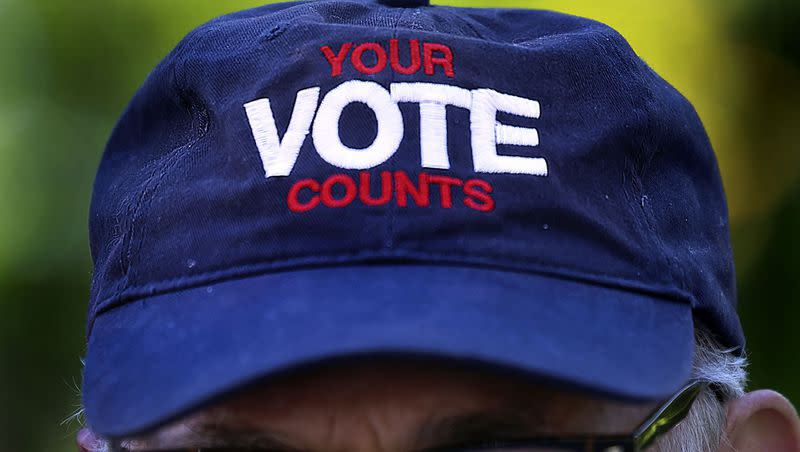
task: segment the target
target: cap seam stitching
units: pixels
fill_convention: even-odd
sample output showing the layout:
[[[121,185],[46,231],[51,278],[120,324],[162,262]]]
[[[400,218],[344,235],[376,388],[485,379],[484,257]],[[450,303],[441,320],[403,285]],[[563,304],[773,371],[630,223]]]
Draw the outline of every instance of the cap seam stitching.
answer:
[[[657,221],[651,207],[650,198],[645,192],[645,188],[644,179],[654,158],[664,150],[660,148],[653,150],[641,148],[643,155],[646,151],[648,153],[642,156],[640,164],[634,166],[633,174],[638,194],[638,208],[642,213],[643,220],[648,230],[652,235],[651,244],[660,257],[668,270],[673,283],[681,288],[681,290],[686,291],[683,279],[677,274],[683,270],[675,267],[666,250],[666,247],[661,238],[654,225]],[[646,101],[644,104],[645,124],[649,127],[652,122],[652,112]],[[646,65],[642,60],[637,63]]]
[[[136,240],[136,236],[140,235],[136,225],[149,207],[149,201],[159,188],[167,172],[173,168],[179,161],[185,150],[189,149],[204,137],[209,127],[210,116],[206,107],[201,101],[186,88],[185,77],[185,67],[187,63],[187,54],[190,43],[186,42],[185,46],[181,49],[182,53],[180,61],[172,66],[173,87],[178,94],[179,99],[186,104],[185,108],[190,117],[191,125],[187,140],[184,144],[173,148],[165,155],[156,159],[165,161],[155,165],[142,188],[132,209],[130,225],[125,235],[127,239],[124,253],[120,253],[119,263],[121,267],[125,261],[122,283],[117,286],[115,296],[122,296],[129,288],[134,287],[129,285],[132,276],[131,267],[131,261],[134,254],[134,245],[137,253],[143,244],[144,239]],[[206,34],[208,30],[198,30],[198,40]],[[94,304],[94,313],[102,310],[101,304]]]
[[[388,220],[385,228],[384,229],[385,236],[382,244],[384,249],[389,250],[394,249],[395,245],[395,236],[398,208],[396,205],[392,205],[389,209],[386,209]],[[406,9],[401,7],[391,34],[392,39],[397,39],[399,36],[398,29],[406,14]],[[390,159],[390,169],[393,173],[398,168],[394,159]],[[393,70],[391,73],[391,82],[393,83],[398,79],[396,74]],[[403,140],[407,139],[404,135]],[[381,174],[381,180],[383,177]]]
[[[148,209],[153,196],[146,197],[148,190],[152,196],[158,191],[165,177],[180,161],[185,152],[190,149],[205,136],[208,129],[210,116],[206,107],[196,94],[187,88],[186,77],[186,67],[188,63],[188,45],[179,65],[173,66],[173,74],[175,89],[181,101],[186,104],[185,109],[189,115],[191,123],[189,134],[185,143],[170,150],[165,157],[165,162],[158,166],[159,174],[154,182],[143,188],[140,204],[132,221],[132,229],[138,219],[145,215],[144,211]],[[194,42],[196,43],[210,32],[209,28],[204,28]],[[141,239],[137,242],[136,253],[140,251],[145,239]],[[132,243],[130,243],[127,251],[129,263],[131,258]]]
[[[174,278],[163,280],[140,286],[129,286],[127,290],[96,303],[98,316],[104,312],[144,297],[155,296],[206,285],[220,283],[234,279],[259,276],[274,271],[290,271],[299,267],[312,266],[330,267],[338,265],[363,263],[383,259],[408,259],[410,263],[417,259],[440,259],[437,261],[428,261],[423,263],[433,265],[446,264],[462,266],[489,266],[520,272],[550,275],[558,277],[584,280],[596,284],[605,285],[622,289],[656,293],[693,304],[693,296],[682,288],[671,284],[660,284],[656,286],[642,283],[640,278],[606,273],[591,272],[573,267],[546,264],[530,259],[524,260],[537,266],[536,268],[524,268],[509,262],[504,262],[491,255],[458,252],[434,253],[414,249],[396,250],[384,250],[365,250],[357,253],[335,253],[324,255],[316,254],[300,257],[295,257],[250,264],[232,269],[211,271],[195,275],[190,278]],[[471,257],[485,260],[468,262],[454,260],[466,257]],[[336,259],[340,262],[322,262],[321,259]]]

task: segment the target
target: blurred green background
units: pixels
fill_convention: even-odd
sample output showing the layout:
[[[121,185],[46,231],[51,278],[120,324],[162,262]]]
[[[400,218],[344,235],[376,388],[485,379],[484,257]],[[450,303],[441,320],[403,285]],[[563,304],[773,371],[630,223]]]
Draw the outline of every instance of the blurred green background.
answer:
[[[147,73],[190,29],[214,16],[263,3],[258,1],[180,0],[109,1],[105,0],[0,0],[0,251],[0,451],[72,451],[77,422],[62,423],[78,405],[85,311],[91,267],[88,249],[86,221],[92,181],[104,143],[116,119]],[[742,317],[749,340],[751,388],[772,387],[800,404],[800,361],[795,354],[800,348],[800,274],[800,36],[800,2],[777,0],[678,0],[647,2],[630,0],[500,1],[449,1],[462,6],[531,7],[553,9],[595,18],[614,26],[626,36],[640,55],[695,104],[717,151],[730,204]]]

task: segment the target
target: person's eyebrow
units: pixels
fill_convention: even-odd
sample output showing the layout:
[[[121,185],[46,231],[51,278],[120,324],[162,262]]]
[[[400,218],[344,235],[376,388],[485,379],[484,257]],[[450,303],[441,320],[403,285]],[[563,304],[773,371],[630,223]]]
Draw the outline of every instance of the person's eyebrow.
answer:
[[[529,437],[534,434],[545,421],[537,415],[524,414],[514,410],[491,410],[455,415],[430,420],[421,424],[413,436],[413,450],[434,450],[460,446],[475,446],[484,444],[488,441],[498,441],[518,439]]]
[[[227,448],[254,448],[271,452],[298,452],[302,450],[290,445],[280,438],[281,435],[262,428],[244,427],[203,422],[193,424],[175,437],[162,438],[141,442],[135,441],[130,449],[122,449],[126,451],[152,450],[153,447],[175,449],[187,449],[197,448],[204,449]]]

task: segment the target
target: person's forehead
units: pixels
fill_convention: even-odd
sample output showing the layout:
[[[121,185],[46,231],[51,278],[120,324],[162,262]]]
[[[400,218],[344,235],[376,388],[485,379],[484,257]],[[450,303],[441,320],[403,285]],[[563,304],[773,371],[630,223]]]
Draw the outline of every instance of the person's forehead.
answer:
[[[330,440],[331,436],[358,437],[364,430],[372,429],[391,443],[409,448],[422,444],[436,445],[454,435],[468,436],[494,433],[512,435],[555,435],[588,433],[611,434],[630,433],[653,408],[653,404],[626,403],[592,396],[581,392],[550,386],[533,377],[492,372],[445,362],[386,359],[376,360],[370,359],[309,369],[262,382],[160,429],[146,438],[148,444],[188,445],[224,443],[226,438],[247,437],[255,442],[276,440],[306,450]]]

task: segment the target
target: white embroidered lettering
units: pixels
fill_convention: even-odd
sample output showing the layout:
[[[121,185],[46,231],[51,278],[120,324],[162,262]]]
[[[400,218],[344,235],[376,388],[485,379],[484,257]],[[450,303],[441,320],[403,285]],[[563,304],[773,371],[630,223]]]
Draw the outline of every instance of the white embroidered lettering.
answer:
[[[412,102],[419,103],[420,118],[421,163],[424,168],[450,169],[447,145],[447,133],[446,106],[450,105],[462,108],[469,109],[471,105],[471,91],[454,86],[430,83],[392,83],[391,88],[391,97],[396,102]]]
[[[319,87],[305,89],[298,92],[289,125],[284,136],[280,140],[269,99],[260,99],[246,104],[245,109],[267,178],[290,175],[306,136],[311,132],[316,150],[322,159],[334,166],[345,169],[369,169],[384,163],[396,153],[404,136],[404,121],[397,103],[404,102],[418,103],[420,111],[420,159],[422,168],[450,169],[447,138],[447,106],[470,109],[471,142],[474,171],[486,173],[524,174],[540,176],[548,176],[548,164],[544,158],[501,155],[497,153],[497,144],[534,147],[540,144],[538,129],[507,125],[497,121],[497,113],[502,112],[533,119],[540,118],[540,104],[536,101],[485,89],[468,90],[454,86],[430,83],[392,83],[389,90],[372,81],[351,80],[341,84],[327,93],[316,111],[320,95]],[[365,104],[375,113],[378,131],[373,142],[365,149],[353,149],[342,143],[339,127],[340,118],[346,106],[356,101]]]
[[[508,126],[497,122],[496,117],[498,111],[529,118],[540,118],[540,104],[535,101],[501,93],[487,89],[479,89],[472,92],[471,126],[473,157],[475,170],[479,172],[494,173],[527,174],[539,176],[547,176],[548,172],[547,161],[543,158],[498,155],[496,144],[504,144],[527,146],[536,146],[540,143],[537,129]]]
[[[283,140],[279,140],[278,133],[269,99],[260,99],[244,105],[251,128],[262,162],[266,177],[285,176],[289,175],[295,163],[302,145],[309,130],[317,106],[320,90],[318,86],[300,91],[297,95],[291,119]]]
[[[404,134],[403,118],[397,104],[393,102],[388,91],[375,82],[352,80],[342,84],[327,93],[319,107],[314,123],[312,135],[317,152],[327,162],[338,167],[348,169],[367,169],[382,164],[394,155],[399,146]],[[342,143],[339,131],[339,119],[345,107],[352,102],[362,102],[374,111],[378,126],[378,131],[374,142],[365,149],[352,149]]]

